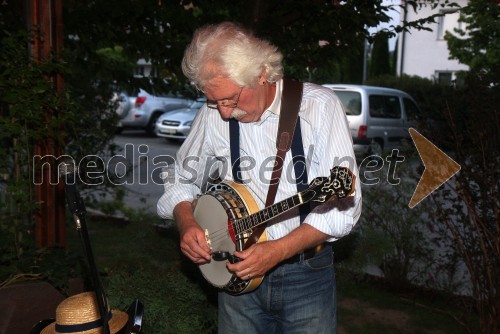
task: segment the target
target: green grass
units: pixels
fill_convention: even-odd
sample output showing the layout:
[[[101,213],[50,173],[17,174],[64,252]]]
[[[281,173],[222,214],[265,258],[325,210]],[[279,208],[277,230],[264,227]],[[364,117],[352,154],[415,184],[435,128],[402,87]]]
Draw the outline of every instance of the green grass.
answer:
[[[177,231],[173,228],[159,232],[151,223],[154,217],[143,217],[143,221],[136,221],[125,225],[115,222],[91,221],[87,217],[87,223],[92,246],[98,269],[100,271],[105,291],[113,308],[126,309],[136,297],[144,303],[143,332],[148,334],[159,333],[163,334],[174,333],[212,333],[216,327],[216,290],[207,287],[196,267],[187,262],[179,253]],[[74,251],[83,253],[80,240],[75,230],[69,237],[70,246]]]
[[[207,284],[202,277],[197,267],[184,258],[179,250],[178,234],[175,228],[160,230],[153,224],[161,222],[153,215],[141,214],[128,224],[110,221],[93,221],[87,218],[89,232],[98,268],[101,273],[104,286],[113,308],[125,309],[136,297],[144,303],[145,311],[143,322],[143,334],[193,333],[213,333],[216,329],[216,290]],[[420,294],[415,291],[398,291],[385,284],[361,278],[341,268],[337,270],[338,312],[339,334],[374,333],[469,333],[453,317],[463,320],[463,310],[436,294]],[[70,250],[82,253],[80,241],[76,232],[71,227],[68,240]],[[467,318],[468,323],[476,324],[477,318]]]

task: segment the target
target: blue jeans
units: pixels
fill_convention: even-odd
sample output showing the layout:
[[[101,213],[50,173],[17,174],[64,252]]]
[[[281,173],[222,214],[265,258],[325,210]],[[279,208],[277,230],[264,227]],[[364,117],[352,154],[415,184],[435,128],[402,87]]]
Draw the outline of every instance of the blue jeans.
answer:
[[[333,265],[333,255],[330,245],[313,258],[295,263],[280,265],[267,274],[261,285],[254,291],[242,295],[234,296],[219,291],[219,298],[218,333],[223,334],[296,333],[312,333],[316,334],[325,333],[336,333],[336,308],[335,277]]]

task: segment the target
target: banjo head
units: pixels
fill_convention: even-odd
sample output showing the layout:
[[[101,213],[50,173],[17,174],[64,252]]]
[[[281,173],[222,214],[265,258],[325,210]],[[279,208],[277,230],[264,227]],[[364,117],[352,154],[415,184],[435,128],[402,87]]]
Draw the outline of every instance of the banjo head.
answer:
[[[207,194],[201,196],[198,200],[194,212],[194,216],[201,228],[205,231],[208,242],[213,251],[226,251],[232,254],[236,249],[228,231],[228,216],[224,207],[214,196]],[[201,271],[206,280],[216,287],[223,288],[230,280],[233,274],[227,270],[226,266],[227,260],[219,261],[212,260],[208,263],[199,265]]]

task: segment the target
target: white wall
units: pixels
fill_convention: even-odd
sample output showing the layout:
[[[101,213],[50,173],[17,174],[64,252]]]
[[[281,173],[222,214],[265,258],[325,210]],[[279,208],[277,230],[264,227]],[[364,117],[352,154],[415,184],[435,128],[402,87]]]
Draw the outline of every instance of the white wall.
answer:
[[[446,42],[442,37],[446,30],[452,32],[453,28],[458,27],[458,13],[448,13],[436,23],[430,24],[428,27],[433,31],[420,30],[420,31],[413,29],[408,32],[399,34],[397,71],[398,75],[402,73],[409,75],[415,75],[430,79],[437,79],[437,72],[455,72],[461,70],[468,70],[467,66],[459,63],[455,60],[449,60],[449,53]],[[452,9],[439,7],[431,10],[430,6],[422,7],[416,14],[413,10],[411,6],[408,6],[407,17],[407,21],[413,21],[419,18],[424,18],[442,11],[448,11]],[[454,0],[461,6],[466,5],[467,0]],[[401,20],[405,19],[402,12]],[[402,63],[400,57],[404,57]]]

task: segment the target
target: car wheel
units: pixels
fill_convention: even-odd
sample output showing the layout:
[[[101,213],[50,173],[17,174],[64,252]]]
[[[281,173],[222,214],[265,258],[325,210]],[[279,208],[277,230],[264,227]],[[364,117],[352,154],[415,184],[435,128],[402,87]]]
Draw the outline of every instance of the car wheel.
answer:
[[[383,147],[381,143],[377,140],[375,140],[375,139],[371,141],[368,152],[369,155],[373,155],[381,157],[383,152]]]
[[[162,114],[157,113],[155,114],[153,114],[150,119],[149,122],[146,127],[146,132],[149,136],[154,137],[156,136],[155,130],[156,126],[156,122],[160,116]]]

